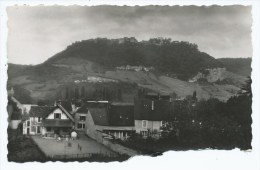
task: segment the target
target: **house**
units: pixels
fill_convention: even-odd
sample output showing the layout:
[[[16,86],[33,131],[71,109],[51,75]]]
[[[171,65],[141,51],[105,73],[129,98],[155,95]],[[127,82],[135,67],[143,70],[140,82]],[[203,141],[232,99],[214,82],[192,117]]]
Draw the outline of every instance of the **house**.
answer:
[[[74,128],[74,119],[70,113],[60,104],[62,103],[57,103],[56,106],[32,106],[29,115],[28,119],[23,123],[23,134],[37,135],[35,134],[50,136],[54,135],[54,134],[63,136],[64,135],[69,135],[70,131]]]
[[[87,105],[85,105],[77,109],[74,116],[75,120],[75,129],[79,131],[85,131],[86,125],[86,114],[88,113],[88,109]]]
[[[110,138],[121,139],[123,140],[127,138],[135,131],[134,122],[134,108],[133,104],[124,103],[106,103],[108,104],[102,106],[101,104],[88,106],[86,105],[87,112],[86,117],[86,134],[92,138],[100,142],[105,138]]]
[[[135,99],[134,104],[134,110],[135,128],[136,132],[145,137],[152,136],[150,137],[158,138],[160,137],[161,127],[169,120],[173,117],[173,111],[174,113],[173,107],[174,105],[172,101],[168,100],[162,100],[154,99],[154,97],[152,98],[147,98]]]

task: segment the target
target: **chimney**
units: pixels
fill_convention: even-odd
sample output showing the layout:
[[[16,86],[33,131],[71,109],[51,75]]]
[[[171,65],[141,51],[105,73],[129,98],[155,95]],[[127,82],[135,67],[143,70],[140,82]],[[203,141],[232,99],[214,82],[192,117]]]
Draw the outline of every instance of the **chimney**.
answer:
[[[56,103],[56,105],[61,105],[61,100],[57,100]]]

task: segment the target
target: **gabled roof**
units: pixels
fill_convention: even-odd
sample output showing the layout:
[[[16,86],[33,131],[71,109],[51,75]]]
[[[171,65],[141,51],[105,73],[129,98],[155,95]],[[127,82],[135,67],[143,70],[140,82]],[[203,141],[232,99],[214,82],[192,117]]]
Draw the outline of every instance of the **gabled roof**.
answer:
[[[102,107],[100,108],[94,107],[87,108],[91,115],[95,124],[95,125],[108,126],[129,126],[134,126],[134,108],[133,104],[127,104],[119,103],[121,104],[116,103],[118,104],[112,104],[108,107]]]
[[[107,109],[105,108],[89,108],[90,113],[93,119],[95,125],[107,126],[109,125],[108,118]]]
[[[134,126],[134,105],[132,104],[118,104],[114,105],[111,105],[109,109],[109,125],[114,126]]]
[[[73,111],[72,110],[72,105],[70,101],[61,101],[61,106],[69,112]]]
[[[135,100],[134,113],[134,119],[137,120],[147,120],[156,121],[169,120],[172,116],[174,112],[173,107],[173,102],[171,102],[164,100],[157,100],[141,99],[137,99]],[[153,109],[152,108],[152,100],[154,104]]]
[[[32,106],[30,110],[29,115],[31,117],[39,117],[44,118],[48,116],[52,111],[53,113],[53,110],[57,107],[53,106]]]
[[[88,109],[91,108],[107,108],[109,104],[108,102],[100,102],[96,101],[98,102],[92,101],[94,102],[87,102],[76,111],[76,113],[88,113]]]
[[[58,106],[32,106],[30,111],[29,114],[30,117],[39,117],[44,118],[48,116],[48,115],[54,111],[54,109],[59,108],[74,122],[74,119],[70,113],[64,108],[60,105],[56,105]]]
[[[64,108],[60,105],[56,105],[70,118],[73,122],[75,121],[71,114]]]
[[[77,110],[76,113],[88,113],[88,107],[89,109],[88,105],[84,104],[86,105],[84,105]]]

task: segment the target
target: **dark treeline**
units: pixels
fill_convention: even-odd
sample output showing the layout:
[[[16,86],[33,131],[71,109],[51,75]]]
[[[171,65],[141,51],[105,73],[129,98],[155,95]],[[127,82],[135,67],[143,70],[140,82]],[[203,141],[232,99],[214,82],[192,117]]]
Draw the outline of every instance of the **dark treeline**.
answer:
[[[92,83],[88,83],[84,82],[86,83],[73,84],[75,83],[69,83],[61,87],[59,91],[57,93],[58,99],[65,100],[78,100],[82,99],[87,100],[99,100],[118,101],[123,101],[124,96],[127,94],[131,93],[135,93],[135,92],[137,88],[137,84],[124,82],[120,82]],[[135,94],[130,94],[133,95]]]
[[[45,62],[44,64],[54,63],[59,60],[63,58],[82,58],[90,61],[95,62],[107,69],[113,69],[117,66],[130,65],[134,65],[153,66],[158,72],[165,73],[176,76],[182,79],[186,79],[197,73],[200,69],[212,67],[223,66],[220,62],[215,59],[207,54],[199,51],[197,45],[187,42],[172,41],[171,39],[156,38],[145,41],[138,42],[135,38],[111,39],[100,38],[96,39],[86,40],[74,43],[68,47],[63,51],[57,54]]]

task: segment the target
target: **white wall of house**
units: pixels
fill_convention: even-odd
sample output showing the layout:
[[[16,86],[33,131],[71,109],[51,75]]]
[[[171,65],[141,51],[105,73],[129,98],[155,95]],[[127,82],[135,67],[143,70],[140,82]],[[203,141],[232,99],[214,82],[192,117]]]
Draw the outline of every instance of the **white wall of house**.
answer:
[[[60,108],[56,108],[55,110],[46,117],[46,119],[55,119],[54,115],[55,117],[55,113],[61,114],[61,118],[59,119],[69,119],[67,115],[65,113],[64,114]]]
[[[42,118],[35,117],[31,117],[23,123],[23,134],[26,135],[32,135],[41,134],[42,132],[42,127],[40,125]]]
[[[159,132],[162,125],[162,121],[156,121],[140,120],[135,120],[135,129],[137,133],[141,133],[149,130],[152,132]]]

